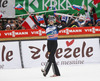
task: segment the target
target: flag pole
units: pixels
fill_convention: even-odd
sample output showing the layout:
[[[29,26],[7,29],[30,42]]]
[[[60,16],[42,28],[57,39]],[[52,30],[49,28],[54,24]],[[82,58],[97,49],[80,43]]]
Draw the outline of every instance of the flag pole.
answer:
[[[32,14],[42,13],[51,12],[55,10],[51,10],[49,11],[45,11],[39,12],[29,13]],[[24,15],[24,16],[29,14],[21,14],[23,15],[16,15],[16,17],[19,16],[23,16]],[[60,10],[56,10],[56,11],[65,10],[67,9],[58,9]]]

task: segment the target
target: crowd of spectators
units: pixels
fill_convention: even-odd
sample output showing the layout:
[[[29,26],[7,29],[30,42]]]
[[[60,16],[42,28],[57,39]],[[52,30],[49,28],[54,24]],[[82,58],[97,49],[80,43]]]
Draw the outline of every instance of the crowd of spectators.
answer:
[[[67,17],[66,19],[66,16],[63,20],[62,18],[64,17],[63,14],[61,19],[60,17],[61,24],[65,24],[70,23],[69,27],[87,27],[96,26],[100,26],[100,18],[97,18],[97,15],[94,7],[92,7],[90,11],[87,11],[87,9],[85,5],[84,4],[83,8],[85,12],[85,14],[84,15],[79,13],[78,12],[76,18],[73,13],[72,16],[73,17]]]
[[[84,6],[85,14],[86,15],[83,15],[79,13],[78,12],[76,18],[73,13],[71,18],[69,17],[63,16],[65,15],[60,16],[60,17],[56,15],[56,19],[61,23],[59,24],[65,24],[70,23],[69,27],[87,27],[96,26],[100,26],[100,19],[96,17],[98,16],[97,15],[95,9],[96,8],[91,8],[90,12],[88,12],[86,6]],[[0,19],[0,30],[6,30],[4,31],[9,30],[24,30],[25,28],[26,27],[22,27],[21,23],[24,21],[23,18],[19,17],[12,19]],[[58,24],[58,22],[55,23]]]
[[[9,19],[3,18],[5,19],[0,19],[0,30],[16,30],[25,29],[25,28],[21,26],[21,24],[23,21],[24,20],[20,17],[15,18]]]

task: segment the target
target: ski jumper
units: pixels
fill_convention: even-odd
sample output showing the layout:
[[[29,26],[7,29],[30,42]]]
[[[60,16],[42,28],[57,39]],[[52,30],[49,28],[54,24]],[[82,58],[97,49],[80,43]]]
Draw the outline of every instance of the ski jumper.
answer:
[[[58,45],[57,41],[58,37],[58,34],[59,30],[60,30],[68,26],[68,24],[59,26],[55,25],[48,25],[46,22],[46,25],[41,24],[37,22],[35,18],[33,16],[33,19],[36,24],[37,25],[46,30],[47,40],[47,49],[49,54],[50,52],[49,57],[44,70],[45,70],[46,74],[47,75],[52,64],[54,74],[58,76],[60,76],[60,73],[57,65],[55,60],[55,56],[54,58],[56,50]]]

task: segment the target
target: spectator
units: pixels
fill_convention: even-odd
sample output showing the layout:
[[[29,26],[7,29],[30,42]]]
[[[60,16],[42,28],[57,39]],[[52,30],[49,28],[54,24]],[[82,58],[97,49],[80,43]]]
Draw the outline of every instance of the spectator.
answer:
[[[11,25],[11,30],[16,30],[16,26],[13,22]]]
[[[89,27],[93,26],[93,23],[90,18],[87,18],[85,23],[84,27],[88,27],[89,25]]]
[[[7,23],[5,31],[6,30],[11,30],[11,26],[8,24]]]
[[[85,16],[86,15],[80,15],[79,18],[78,22],[80,27],[84,27],[83,26],[85,23],[85,19],[86,21]]]
[[[74,28],[76,27],[80,27],[78,23],[78,22],[75,21],[75,19],[71,19],[71,21],[67,23],[71,23],[70,22],[72,23],[68,26]]]
[[[96,26],[100,26],[100,19],[99,19],[97,20],[96,21]]]
[[[9,25],[11,30],[11,20],[8,20],[6,24],[4,26],[4,30],[8,29],[5,27],[8,25]]]
[[[16,26],[17,26],[16,29],[18,30],[22,29],[22,25],[21,24],[23,21],[19,19],[18,20]]]
[[[0,30],[3,30],[2,23],[1,21],[0,24]]]
[[[68,17],[63,15],[61,17],[61,24],[66,24]]]
[[[16,30],[16,21],[15,20],[11,20],[10,22],[11,28],[11,30]]]
[[[0,30],[3,30],[2,26],[0,24]]]
[[[23,22],[23,19],[22,18],[18,16],[17,19],[19,21]]]

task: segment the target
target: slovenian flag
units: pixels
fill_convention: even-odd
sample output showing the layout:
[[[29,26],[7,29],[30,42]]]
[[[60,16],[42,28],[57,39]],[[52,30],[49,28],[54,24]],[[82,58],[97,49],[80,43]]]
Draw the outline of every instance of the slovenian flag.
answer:
[[[19,4],[15,7],[14,8],[18,10],[23,10],[24,8]]]
[[[82,7],[77,5],[73,5],[72,8],[78,10],[79,11],[83,9]]]
[[[44,23],[44,19],[42,15],[38,15],[37,17],[36,15],[36,20],[37,18],[38,22],[43,24]]]

